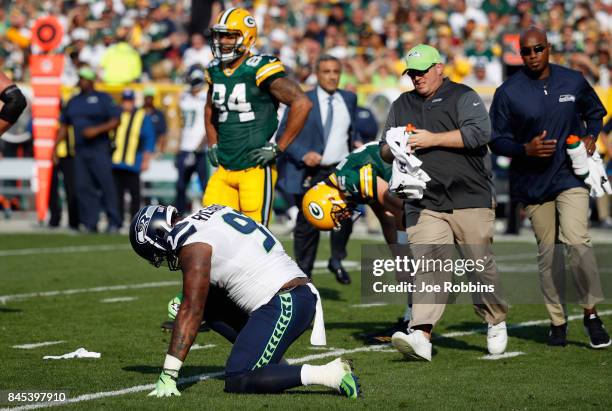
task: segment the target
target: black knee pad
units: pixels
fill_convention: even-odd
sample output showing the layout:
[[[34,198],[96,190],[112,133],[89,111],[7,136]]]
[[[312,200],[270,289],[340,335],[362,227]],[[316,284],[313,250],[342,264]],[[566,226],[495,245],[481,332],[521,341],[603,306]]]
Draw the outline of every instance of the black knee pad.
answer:
[[[10,123],[15,123],[28,104],[27,103],[25,98],[21,91],[16,85],[12,84],[3,90],[0,94],[0,99],[4,104],[0,112],[0,119],[4,120]]]

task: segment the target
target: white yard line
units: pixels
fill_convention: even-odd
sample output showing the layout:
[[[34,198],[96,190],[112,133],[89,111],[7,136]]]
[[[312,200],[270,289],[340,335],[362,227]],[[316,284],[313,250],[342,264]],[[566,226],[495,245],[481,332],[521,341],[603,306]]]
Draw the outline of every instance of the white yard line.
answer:
[[[65,290],[49,291],[37,292],[21,294],[17,294],[0,296],[0,303],[4,305],[7,301],[16,300],[20,300],[38,297],[45,297],[61,295],[69,295],[81,293],[96,292],[100,292],[120,290],[155,288],[180,285],[182,281],[163,281],[161,282],[155,282],[135,284],[108,286],[104,286],[89,288],[69,289]]]
[[[36,255],[41,254],[52,254],[73,253],[99,251],[109,251],[128,250],[132,248],[129,244],[109,244],[105,245],[75,246],[40,248],[19,249],[9,250],[0,250],[0,257],[11,256]]]
[[[36,343],[26,344],[16,345],[12,346],[12,348],[23,349],[31,349],[63,343],[66,342],[62,340],[60,341],[51,341]]]
[[[496,360],[515,357],[520,355],[524,355],[526,353],[522,352],[506,352],[506,353],[494,355],[493,354],[489,354],[482,357],[480,357],[480,359],[487,360]]]
[[[451,338],[464,336],[471,335],[478,333],[486,333],[488,327],[482,327],[476,329],[446,333],[441,335],[434,335],[433,338]],[[514,324],[509,324],[506,329],[513,329],[522,328],[539,325],[545,325],[550,324],[549,318],[544,320],[535,320]],[[568,321],[572,321],[584,318],[583,317],[583,314],[577,314],[568,316]],[[612,314],[612,310],[606,310],[598,312],[598,316],[606,316]]]
[[[13,408],[6,408],[0,409],[0,411],[14,410],[26,410],[44,408],[67,404],[93,400],[101,398],[112,397],[150,390],[154,390],[155,384],[149,384],[147,385],[141,385],[113,391],[109,391],[87,394],[72,398],[62,403],[52,402],[37,403]],[[289,364],[297,364],[319,359],[361,352],[394,352],[394,350],[390,350],[388,345],[373,345],[349,349],[339,349],[287,360]],[[185,384],[197,381],[203,381],[212,378],[223,376],[223,372],[202,374],[179,380],[179,384]],[[549,323],[548,319],[544,320],[536,320],[519,323],[508,326],[509,329],[514,329]],[[463,336],[481,333],[483,329],[480,328],[458,333],[447,333],[436,337],[438,338],[449,338],[457,336]],[[601,317],[612,314],[612,310],[606,310],[598,313]],[[570,321],[582,318],[581,314],[567,317]]]
[[[136,297],[117,297],[113,298],[108,298],[100,300],[100,302],[105,303],[109,303],[126,302],[133,301],[139,299]]]
[[[354,304],[350,306],[353,308],[366,308],[382,306],[386,306],[388,304],[386,303],[367,303],[365,304]]]

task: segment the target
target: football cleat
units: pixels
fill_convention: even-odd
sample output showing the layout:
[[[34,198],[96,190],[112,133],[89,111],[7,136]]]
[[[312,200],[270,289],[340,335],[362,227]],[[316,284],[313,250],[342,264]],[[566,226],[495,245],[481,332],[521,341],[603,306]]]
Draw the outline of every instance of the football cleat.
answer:
[[[360,388],[358,380],[354,372],[353,366],[351,361],[340,358],[337,359],[327,365],[337,367],[341,367],[342,371],[342,377],[339,382],[338,391],[343,395],[349,398],[354,399],[358,398],[360,392]]]
[[[392,341],[393,346],[407,358],[412,358],[422,360],[431,361],[432,355],[432,345],[429,339],[426,337],[424,332],[420,330],[410,330],[409,334],[404,333],[399,331],[393,334]]]

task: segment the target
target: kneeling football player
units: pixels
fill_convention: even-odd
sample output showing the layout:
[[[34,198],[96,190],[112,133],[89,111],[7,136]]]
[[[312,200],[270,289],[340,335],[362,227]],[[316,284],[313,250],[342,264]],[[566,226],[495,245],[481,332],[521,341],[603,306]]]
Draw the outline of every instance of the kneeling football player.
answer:
[[[183,298],[177,315],[163,369],[154,389],[149,395],[162,396],[180,395],[177,386],[179,372],[204,318],[212,329],[218,331],[234,344],[225,368],[225,391],[237,393],[277,393],[296,386],[316,384],[330,387],[351,398],[357,398],[360,389],[350,363],[340,358],[321,366],[280,364],[280,360],[287,349],[314,321],[311,343],[315,345],[325,345],[325,335],[322,310],[317,291],[297,265],[285,252],[280,242],[262,225],[229,207],[211,205],[181,220],[173,206],[145,206],[136,215],[130,227],[130,242],[136,253],[158,267],[166,261],[170,270],[183,270]]]

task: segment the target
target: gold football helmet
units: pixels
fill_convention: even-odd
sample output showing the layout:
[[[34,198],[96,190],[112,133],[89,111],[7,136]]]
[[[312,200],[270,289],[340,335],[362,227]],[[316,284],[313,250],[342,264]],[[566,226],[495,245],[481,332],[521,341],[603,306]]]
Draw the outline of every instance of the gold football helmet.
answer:
[[[222,62],[230,62],[235,60],[248,52],[255,42],[257,37],[257,29],[255,20],[252,16],[246,9],[233,7],[226,10],[219,14],[212,28],[212,49],[214,57],[218,59]],[[220,38],[225,35],[236,35],[234,44],[222,44]]]
[[[305,194],[302,203],[302,210],[308,222],[320,231],[328,231],[334,229],[339,229],[342,223],[348,219],[352,218],[354,213],[352,208],[338,189],[324,182],[321,182],[310,188]]]

